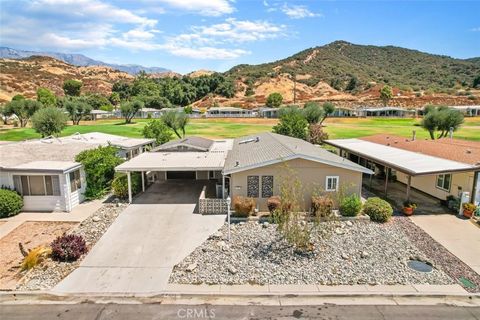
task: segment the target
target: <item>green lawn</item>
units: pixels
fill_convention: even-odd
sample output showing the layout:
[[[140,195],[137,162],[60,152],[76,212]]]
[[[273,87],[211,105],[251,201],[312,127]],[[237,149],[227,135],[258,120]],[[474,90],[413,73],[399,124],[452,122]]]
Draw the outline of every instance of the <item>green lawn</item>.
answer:
[[[381,133],[395,134],[408,137],[412,135],[412,130],[416,130],[418,138],[428,138],[428,133],[418,126],[420,120],[410,119],[347,119],[333,118],[326,121],[326,130],[332,138],[351,138]],[[213,138],[232,138],[266,131],[270,131],[275,122],[274,120],[252,119],[199,119],[191,121],[187,128],[187,135],[196,135]],[[69,126],[62,132],[62,136],[70,135],[77,132],[86,133],[94,131],[131,137],[141,137],[142,128],[148,120],[141,119],[127,125],[120,120],[100,120],[94,123],[90,122],[76,126]],[[17,141],[41,137],[32,128],[20,128],[8,129],[2,128],[0,132],[0,140]],[[480,118],[468,118],[462,128],[455,133],[456,138],[480,141]]]

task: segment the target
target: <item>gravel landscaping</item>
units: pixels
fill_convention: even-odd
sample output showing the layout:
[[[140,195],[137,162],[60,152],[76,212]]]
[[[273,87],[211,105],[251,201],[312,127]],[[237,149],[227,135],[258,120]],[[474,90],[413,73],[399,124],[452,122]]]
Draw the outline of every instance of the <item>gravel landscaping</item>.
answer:
[[[65,262],[59,262],[48,259],[40,265],[25,273],[22,279],[17,286],[16,290],[47,290],[53,287],[75,269],[77,268],[81,261],[81,259],[71,263]],[[127,204],[123,203],[106,203],[99,209],[75,228],[66,233],[75,234],[83,236],[89,249],[91,249],[121,212],[126,208]]]
[[[313,251],[307,254],[297,253],[278,233],[274,224],[250,222],[232,225],[231,242],[227,241],[227,225],[224,226],[174,268],[170,278],[170,283],[193,284],[317,284],[325,285],[380,284],[426,284],[439,285],[457,283],[449,276],[427,255],[416,247],[403,231],[403,226],[394,221],[384,224],[380,224],[367,221],[336,221],[322,223],[321,229],[312,236],[314,247]],[[409,259],[421,260],[433,265],[434,269],[429,274],[411,270],[407,265]]]
[[[429,256],[436,265],[437,265],[451,277],[458,280],[462,278],[462,277],[467,279],[474,285],[468,286],[463,285],[464,289],[470,292],[480,292],[480,275],[441,245],[408,218],[404,217],[395,217],[395,223],[401,226],[407,236],[415,245],[417,247]]]

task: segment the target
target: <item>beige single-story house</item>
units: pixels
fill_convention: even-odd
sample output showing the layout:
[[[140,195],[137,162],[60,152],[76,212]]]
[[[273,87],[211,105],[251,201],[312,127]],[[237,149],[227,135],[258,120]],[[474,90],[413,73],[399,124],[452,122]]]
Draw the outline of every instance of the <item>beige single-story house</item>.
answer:
[[[356,112],[358,116],[363,117],[414,117],[417,111],[398,107],[386,106],[388,107],[362,107],[358,108]]]
[[[14,189],[22,195],[24,202],[23,211],[70,211],[77,205],[83,201],[86,184],[85,172],[81,164],[75,161],[76,155],[85,150],[92,149],[100,146],[113,145],[119,148],[118,152],[121,157],[130,158],[141,152],[144,152],[146,147],[155,143],[150,139],[134,139],[94,132],[85,134],[80,134],[59,138],[34,139],[21,142],[0,143],[0,186]]]
[[[154,180],[186,180],[212,180],[217,181],[217,195],[223,198],[239,196],[255,198],[259,210],[263,211],[267,210],[267,199],[274,195],[280,195],[280,187],[284,177],[294,173],[302,183],[302,195],[305,209],[309,209],[311,196],[316,192],[336,192],[343,186],[347,187],[349,192],[361,195],[362,174],[373,174],[371,170],[336,155],[318,146],[313,145],[303,140],[268,132],[231,140],[212,140],[196,137],[189,137],[185,139],[170,142],[117,166],[116,171],[127,173],[128,177],[133,172],[142,172],[148,177],[155,176]],[[131,187],[129,182],[129,200],[132,201]]]
[[[326,143],[337,148],[340,155],[371,169],[377,173],[381,170],[389,172],[390,176],[395,176],[398,181],[406,186],[405,198],[408,199],[410,195],[410,189],[413,188],[440,200],[446,200],[448,196],[461,197],[463,192],[467,192],[472,202],[480,203],[480,142],[448,138],[434,140],[416,139],[414,135],[410,138],[381,134],[357,139],[346,139],[328,140]],[[386,181],[385,192],[388,187],[388,181]]]

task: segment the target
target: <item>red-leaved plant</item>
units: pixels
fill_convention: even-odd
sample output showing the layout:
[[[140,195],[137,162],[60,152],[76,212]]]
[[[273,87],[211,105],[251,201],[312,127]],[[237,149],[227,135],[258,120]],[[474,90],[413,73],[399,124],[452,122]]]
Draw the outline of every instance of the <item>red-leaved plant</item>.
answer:
[[[58,237],[51,243],[52,253],[52,259],[59,261],[70,262],[75,261],[80,258],[83,254],[87,252],[87,248],[85,240],[82,236],[72,234],[68,235],[64,234],[64,235]]]

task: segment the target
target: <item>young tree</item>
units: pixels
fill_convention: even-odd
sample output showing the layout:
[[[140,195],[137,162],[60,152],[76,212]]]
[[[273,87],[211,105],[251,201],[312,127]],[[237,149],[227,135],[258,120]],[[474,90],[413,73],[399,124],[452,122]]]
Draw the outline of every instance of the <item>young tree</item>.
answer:
[[[319,104],[315,102],[307,102],[304,106],[303,112],[306,119],[309,124],[317,124],[324,115],[324,111],[323,108],[321,108]]]
[[[156,143],[159,144],[163,144],[171,140],[172,138],[172,134],[169,128],[163,122],[163,121],[156,119],[155,119],[148,122],[143,129],[143,136],[146,138],[151,139],[155,139]]]
[[[43,106],[48,107],[52,107],[56,106],[57,99],[54,93],[48,89],[43,87],[39,87],[36,92],[37,96],[37,101],[39,101]]]
[[[125,123],[129,124],[135,115],[136,113],[142,109],[144,105],[142,101],[138,100],[133,100],[135,101],[127,102],[121,104],[120,109],[124,118],[125,118]]]
[[[301,110],[295,107],[286,107],[280,111],[280,119],[278,124],[273,127],[273,132],[280,134],[306,140],[306,130],[308,123],[303,114]]]
[[[163,123],[172,130],[177,136],[179,138],[185,137],[186,131],[186,127],[189,121],[188,115],[184,112],[180,112],[172,110],[167,112],[163,114],[162,119]]]
[[[277,92],[275,92],[268,95],[266,102],[266,106],[270,107],[274,107],[277,108],[281,105],[283,100],[283,96],[279,93]]]
[[[325,102],[322,106],[323,110],[323,116],[320,121],[319,124],[323,124],[323,123],[328,116],[332,114],[335,110],[335,106],[334,104],[329,102]]]
[[[393,98],[393,92],[391,87],[387,85],[384,85],[380,90],[380,99],[383,103],[384,106],[387,106],[388,102]]]
[[[64,81],[63,88],[65,95],[70,96],[80,96],[81,92],[81,89],[83,85],[84,84],[80,81],[72,79],[70,79]]]
[[[432,110],[427,113],[424,117],[421,123],[421,126],[428,131],[431,139],[434,140],[436,131],[441,131],[436,138],[441,138],[446,137],[451,128],[454,132],[460,127],[464,120],[463,114],[460,111],[452,109],[439,107]]]
[[[83,101],[79,99],[70,99],[65,101],[64,106],[65,109],[68,113],[73,123],[73,125],[78,125],[81,120],[85,117],[91,114],[92,108],[90,105]]]
[[[328,135],[323,129],[322,125],[318,124],[310,124],[308,128],[308,130],[307,141],[313,144],[317,144],[319,145],[323,144],[324,141],[328,139]]]
[[[66,127],[67,117],[62,110],[55,107],[47,107],[39,110],[33,115],[31,119],[34,130],[42,135],[42,137],[57,136]]]
[[[28,99],[21,99],[19,100],[13,100],[7,104],[4,111],[7,116],[15,115],[18,119],[21,127],[25,127],[27,125],[28,121],[33,115],[37,111],[43,107],[41,103],[37,101]]]
[[[25,100],[26,98],[21,94],[16,94],[18,95],[13,96],[11,100],[12,101]]]

